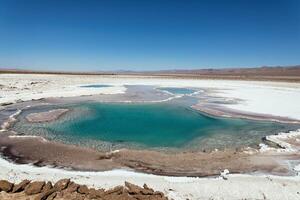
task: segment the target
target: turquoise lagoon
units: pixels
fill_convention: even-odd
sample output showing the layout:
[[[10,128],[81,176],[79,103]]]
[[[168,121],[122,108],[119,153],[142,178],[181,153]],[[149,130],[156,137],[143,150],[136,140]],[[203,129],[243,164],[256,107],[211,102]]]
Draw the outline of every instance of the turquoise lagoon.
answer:
[[[198,149],[231,148],[246,146],[255,146],[259,144],[263,136],[295,128],[291,125],[266,122],[227,118],[219,118],[206,115],[193,109],[188,105],[180,104],[175,102],[159,103],[110,103],[88,102],[83,102],[76,104],[63,106],[72,109],[69,113],[55,122],[45,123],[28,123],[24,118],[28,113],[38,111],[34,110],[24,111],[20,117],[19,121],[14,125],[13,129],[20,133],[34,135],[40,135],[52,140],[62,141],[66,143],[88,146],[105,149],[117,149],[122,147],[133,148],[183,149]]]
[[[90,88],[98,88],[111,87],[111,85],[99,84],[93,84],[89,85],[83,85],[79,87]]]

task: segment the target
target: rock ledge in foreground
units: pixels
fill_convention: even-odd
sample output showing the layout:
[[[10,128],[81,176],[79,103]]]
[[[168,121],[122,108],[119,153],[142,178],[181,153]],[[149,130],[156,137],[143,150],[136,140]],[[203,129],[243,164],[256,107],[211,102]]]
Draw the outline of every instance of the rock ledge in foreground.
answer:
[[[0,180],[0,199],[9,199],[28,200],[26,199],[35,200],[50,200],[54,199],[67,200],[71,199],[82,200],[96,199],[103,200],[166,200],[168,199],[162,192],[156,191],[149,187],[145,184],[141,187],[125,181],[125,186],[117,186],[113,188],[107,190],[101,189],[89,188],[85,185],[80,185],[75,183],[69,179],[62,179],[57,181],[53,186],[51,182],[39,181],[34,181],[24,180],[17,184],[11,183],[5,180]]]

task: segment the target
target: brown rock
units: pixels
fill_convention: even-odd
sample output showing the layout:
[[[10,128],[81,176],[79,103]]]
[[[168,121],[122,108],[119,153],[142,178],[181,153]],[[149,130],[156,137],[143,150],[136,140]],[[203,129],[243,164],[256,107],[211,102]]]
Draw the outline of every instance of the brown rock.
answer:
[[[167,200],[167,198],[163,196],[164,197],[162,197],[158,195],[145,195],[139,194],[137,195],[133,195],[134,198],[138,200]]]
[[[87,186],[85,185],[80,185],[78,189],[78,193],[83,194],[88,194],[89,192],[89,190]]]
[[[53,200],[57,195],[57,193],[55,192],[53,193],[52,194],[48,196],[46,200]]]
[[[164,193],[157,191],[156,191],[152,194],[155,195],[159,196],[164,197]]]
[[[139,194],[150,195],[154,193],[154,190],[149,188],[145,183],[143,187],[143,188],[136,185],[132,184],[128,182],[125,182],[125,185],[128,189],[128,193],[131,194]]]
[[[51,182],[49,180],[44,186],[42,190],[42,192],[46,192],[52,189],[53,187]]]
[[[128,195],[128,193],[117,194],[113,193],[108,195],[107,195],[102,198],[102,199],[107,200],[137,200],[133,197]]]
[[[30,182],[29,180],[25,180],[21,181],[19,184],[15,184],[13,188],[12,193],[22,192],[25,188]]]
[[[32,182],[28,184],[25,188],[25,194],[30,195],[37,194],[41,192],[43,187],[45,184],[45,182],[43,181],[34,181],[36,182]]]
[[[144,184],[143,187],[144,189],[151,190],[154,192],[154,190],[153,189],[148,187],[147,184]]]
[[[121,194],[123,192],[124,188],[123,186],[117,186],[104,192],[103,196],[104,194],[104,196],[112,194]]]
[[[125,186],[127,187],[129,195],[130,194],[137,194],[141,193],[142,188],[136,185],[130,183],[126,181],[125,182]]]
[[[0,193],[1,191],[10,192],[12,190],[13,186],[13,184],[5,180],[0,180]]]
[[[93,188],[91,189],[89,189],[89,191],[88,198],[95,199],[96,198],[100,198],[104,196],[104,190],[103,189],[99,189],[97,190]]]
[[[56,198],[58,199],[71,200],[88,200],[90,199],[85,196],[87,195],[80,194],[76,192],[72,193],[66,193],[65,189],[62,194],[62,192],[57,194]]]
[[[67,188],[66,187],[66,192],[73,193],[73,192],[77,192],[77,191],[79,187],[79,185],[73,182],[70,182]]]
[[[55,183],[54,187],[56,190],[57,191],[61,191],[65,189],[65,187],[66,189],[70,181],[70,179],[63,179],[59,180],[59,181]]]
[[[89,190],[88,194],[88,198],[93,199],[97,198],[96,191],[97,190],[93,188]]]
[[[37,196],[36,196],[34,200],[44,200],[48,199],[49,196],[55,192],[55,190],[53,187],[52,189],[46,190],[42,192],[42,193]]]

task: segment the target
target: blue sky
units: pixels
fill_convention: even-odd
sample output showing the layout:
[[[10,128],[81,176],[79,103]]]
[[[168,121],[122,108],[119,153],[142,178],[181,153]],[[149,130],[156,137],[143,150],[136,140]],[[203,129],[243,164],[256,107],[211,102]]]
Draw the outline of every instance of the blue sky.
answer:
[[[68,1],[60,0],[0,0],[0,67],[45,70],[95,71],[100,70],[138,70],[181,69],[237,67],[249,67],[267,65],[289,65],[300,64],[300,0],[271,1],[263,0],[209,0],[205,1],[147,0],[122,0],[118,1],[110,0],[87,1],[73,0]]]

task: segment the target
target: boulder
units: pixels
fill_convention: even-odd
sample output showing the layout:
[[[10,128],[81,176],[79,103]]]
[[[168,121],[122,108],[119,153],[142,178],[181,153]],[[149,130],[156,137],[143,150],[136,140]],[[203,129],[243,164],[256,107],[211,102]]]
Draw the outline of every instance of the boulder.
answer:
[[[14,185],[11,183],[5,180],[0,180],[0,193],[1,191],[10,192],[12,190]]]
[[[107,200],[137,200],[137,199],[129,195],[128,194],[128,193],[117,194],[114,193],[107,195],[100,199]],[[143,198],[142,200],[148,200],[147,198]]]
[[[56,192],[52,193],[52,194],[48,196],[46,200],[52,200],[57,196],[57,192]]]
[[[87,186],[85,185],[81,185],[80,187],[79,185],[78,192],[78,193],[83,194],[88,194],[89,192],[89,190]]]
[[[139,194],[137,195],[133,195],[134,198],[138,200],[168,200],[167,197],[162,196],[164,197],[162,197],[158,195],[145,195]]]
[[[142,194],[146,195],[150,195],[154,194],[154,190],[151,188],[149,188],[145,183],[143,186],[144,189],[142,190]]]
[[[49,196],[53,194],[54,192],[55,194],[55,190],[53,187],[52,189],[46,190],[41,193],[37,196],[36,196],[34,200],[47,200]]]
[[[44,186],[42,190],[42,192],[46,192],[52,189],[53,187],[51,182],[49,180]]]
[[[77,192],[77,191],[79,187],[79,185],[73,182],[70,182],[68,186],[65,191],[70,193]]]
[[[25,188],[30,182],[29,180],[25,180],[21,181],[19,184],[15,184],[13,188],[12,193],[22,192]]]
[[[54,187],[56,190],[57,191],[61,191],[67,188],[69,183],[70,183],[70,179],[63,179],[59,180],[59,181],[55,183]]]
[[[104,195],[104,191],[103,189],[99,189],[97,190],[93,188],[91,189],[89,189],[88,198],[93,199],[98,198],[102,198]]]
[[[143,187],[143,188],[139,186],[132,184],[128,182],[125,182],[125,186],[127,187],[129,195],[130,194],[134,194],[132,195],[136,194],[151,195],[154,193],[154,190],[149,188],[145,183]]]
[[[106,196],[106,195],[115,194],[121,194],[123,192],[124,188],[123,186],[117,186],[113,188],[105,191],[103,195]]]
[[[55,192],[55,190],[52,185],[52,183],[48,181],[44,186],[41,192],[38,196],[36,196],[34,200],[46,200],[51,194]]]
[[[43,187],[45,184],[45,182],[43,181],[34,181],[36,182],[32,182],[28,184],[25,188],[25,194],[30,195],[37,194],[41,192]]]

